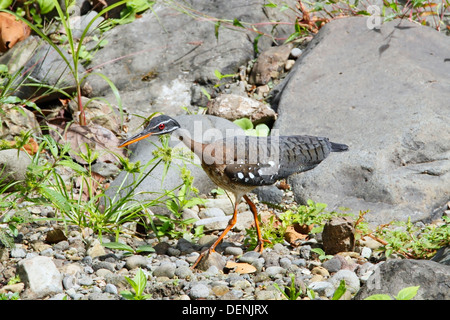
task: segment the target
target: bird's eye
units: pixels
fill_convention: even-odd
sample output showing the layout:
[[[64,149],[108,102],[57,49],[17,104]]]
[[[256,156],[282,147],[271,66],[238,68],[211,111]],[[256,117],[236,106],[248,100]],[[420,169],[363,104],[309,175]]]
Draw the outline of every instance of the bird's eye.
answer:
[[[165,124],[161,123],[163,124],[159,124],[159,129],[162,130],[165,128]]]

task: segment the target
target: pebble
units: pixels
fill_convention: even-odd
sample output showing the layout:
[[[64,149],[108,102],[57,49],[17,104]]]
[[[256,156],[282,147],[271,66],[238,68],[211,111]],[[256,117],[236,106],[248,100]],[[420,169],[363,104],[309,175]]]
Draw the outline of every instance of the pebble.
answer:
[[[91,277],[87,276],[83,276],[82,278],[78,279],[78,284],[82,286],[90,286],[94,284],[94,280]]]
[[[363,247],[361,251],[361,257],[368,259],[371,257],[372,253],[372,249],[371,249],[367,247]]]
[[[66,276],[62,279],[63,286],[66,290],[69,289],[73,288],[76,284],[76,278],[74,276],[70,275]]]
[[[321,265],[326,269],[327,269],[329,273],[333,273],[338,271],[340,270],[342,265],[341,260],[335,257],[331,258],[333,259],[327,260]]]
[[[290,57],[294,59],[296,59],[302,54],[302,50],[299,48],[293,48],[290,53]]]
[[[266,251],[264,252],[263,252],[262,256],[265,260],[265,265],[266,267],[275,266],[279,266],[279,263],[280,255],[274,251]]]
[[[109,284],[106,284],[105,288],[105,292],[110,293],[116,295],[118,294],[118,290],[116,286],[113,284],[107,283]]]
[[[189,278],[193,276],[193,273],[189,266],[181,266],[177,268],[176,268],[174,272],[174,275],[178,277],[180,279],[185,279]]]
[[[259,252],[253,251],[249,251],[245,253],[239,258],[239,262],[247,263],[252,264],[255,260],[259,258],[261,254]]]
[[[330,282],[326,281],[318,281],[316,282],[311,282],[308,287],[308,289],[310,289],[316,292],[321,296],[331,297],[333,295],[335,291],[335,287]]]
[[[238,257],[243,255],[243,249],[239,247],[229,246],[225,248],[224,253],[226,255],[232,255]]]
[[[194,284],[196,285],[192,286],[189,294],[190,298],[194,299],[198,299],[207,298],[210,294],[210,290],[208,286],[204,284]]]
[[[175,274],[176,268],[175,264],[171,262],[162,262],[153,272],[153,276],[158,277],[166,277],[170,279],[172,279],[173,278]]]
[[[22,248],[12,248],[10,254],[11,257],[14,258],[25,258],[26,254],[27,255],[26,251]]]
[[[223,210],[219,208],[206,208],[206,209],[199,212],[198,217],[202,219],[208,218],[221,217],[225,217],[225,214]]]
[[[60,293],[63,289],[62,284],[62,276],[51,258],[42,256],[37,256],[19,261],[18,266],[18,271],[20,278],[24,280],[27,286],[32,292],[35,297],[42,298],[48,295]]]
[[[268,277],[276,277],[277,275],[284,274],[286,271],[283,267],[279,266],[269,266],[271,267],[267,267],[265,272],[270,276]]]
[[[329,282],[334,285],[336,289],[339,285],[341,280],[345,280],[347,289],[350,293],[355,294],[360,288],[360,281],[358,277],[355,273],[355,272],[348,270],[340,270],[334,274],[330,279]]]
[[[138,255],[134,255],[127,258],[126,261],[125,267],[130,270],[133,269],[140,267],[146,267],[148,263],[147,258],[143,256]]]

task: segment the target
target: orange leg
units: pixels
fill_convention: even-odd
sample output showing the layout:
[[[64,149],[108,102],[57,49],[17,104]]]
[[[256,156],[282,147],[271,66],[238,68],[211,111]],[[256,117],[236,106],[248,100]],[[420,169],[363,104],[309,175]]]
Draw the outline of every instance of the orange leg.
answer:
[[[205,255],[207,251],[209,254],[216,251],[215,250],[216,246],[222,241],[225,236],[235,225],[237,221],[237,209],[238,201],[236,201],[234,209],[234,213],[232,217],[229,221],[227,226],[218,238],[209,249],[201,253],[191,268],[192,268],[193,270]]]
[[[261,253],[263,252],[264,242],[266,242],[270,243],[270,240],[266,240],[262,238],[261,231],[259,225],[257,210],[255,204],[247,197],[249,196],[243,195],[244,198],[250,207],[250,209],[252,212],[254,216],[256,231],[257,229],[258,244],[256,248],[255,247],[255,251],[259,251]]]

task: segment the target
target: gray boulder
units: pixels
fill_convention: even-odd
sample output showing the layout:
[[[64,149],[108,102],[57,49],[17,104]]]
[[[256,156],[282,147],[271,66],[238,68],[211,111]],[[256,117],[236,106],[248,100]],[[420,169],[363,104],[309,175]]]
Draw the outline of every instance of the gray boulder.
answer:
[[[201,18],[180,6],[168,6],[158,1],[153,7],[153,11],[149,10],[132,23],[116,27],[104,34],[109,44],[96,53],[91,64],[95,71],[103,73],[117,86],[124,104],[129,112],[147,117],[153,111],[163,111],[171,116],[183,113],[181,106],[190,106],[194,94],[202,94],[198,87],[205,87],[214,98],[213,85],[219,81],[214,74],[216,69],[223,74],[236,74],[240,66],[246,65],[248,61],[254,58],[253,40],[258,33],[235,27],[230,28],[222,24],[218,31],[218,38],[216,38],[214,18],[234,20],[245,22],[258,23],[270,21],[265,12],[263,0],[244,2],[239,0],[219,1],[188,0],[182,3],[187,7],[201,13]],[[93,87],[93,96],[104,96],[111,102],[115,102],[115,97],[107,83],[92,77],[90,81]],[[271,37],[262,37],[258,43],[260,50],[269,47],[272,41]],[[262,27],[258,25],[258,29],[270,34],[271,26]],[[129,127],[134,128],[139,124],[132,120]],[[210,20],[204,18],[203,14],[213,18]],[[276,15],[272,12],[271,19]]]
[[[431,219],[442,212],[450,196],[450,85],[449,41],[446,36],[430,28],[403,20],[395,20],[382,24],[380,28],[371,30],[367,26],[367,17],[352,17],[333,21],[325,25],[297,61],[292,71],[273,93],[272,106],[279,115],[274,127],[281,134],[306,134],[330,137],[331,141],[349,144],[350,152],[334,154],[313,170],[293,176],[289,180],[297,201],[305,204],[307,199],[326,203],[332,208],[340,206],[347,207],[355,211],[371,209],[366,219],[374,224],[386,223],[394,219],[404,220],[411,216],[412,221]]]
[[[364,299],[371,295],[378,294],[387,294],[393,297],[397,295],[399,291],[405,288],[413,286],[421,286],[413,300],[446,300],[450,299],[450,266],[431,261],[423,260],[388,260],[380,265],[369,278],[366,284],[360,290],[355,297],[356,300]]]

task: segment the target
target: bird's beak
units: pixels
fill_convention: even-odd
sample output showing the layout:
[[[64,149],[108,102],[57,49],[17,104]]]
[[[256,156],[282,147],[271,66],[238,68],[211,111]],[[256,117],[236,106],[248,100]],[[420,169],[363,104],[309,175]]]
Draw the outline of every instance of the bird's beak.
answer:
[[[126,140],[121,144],[117,147],[124,147],[129,145],[146,138],[152,135],[152,134],[153,133],[144,131]]]

